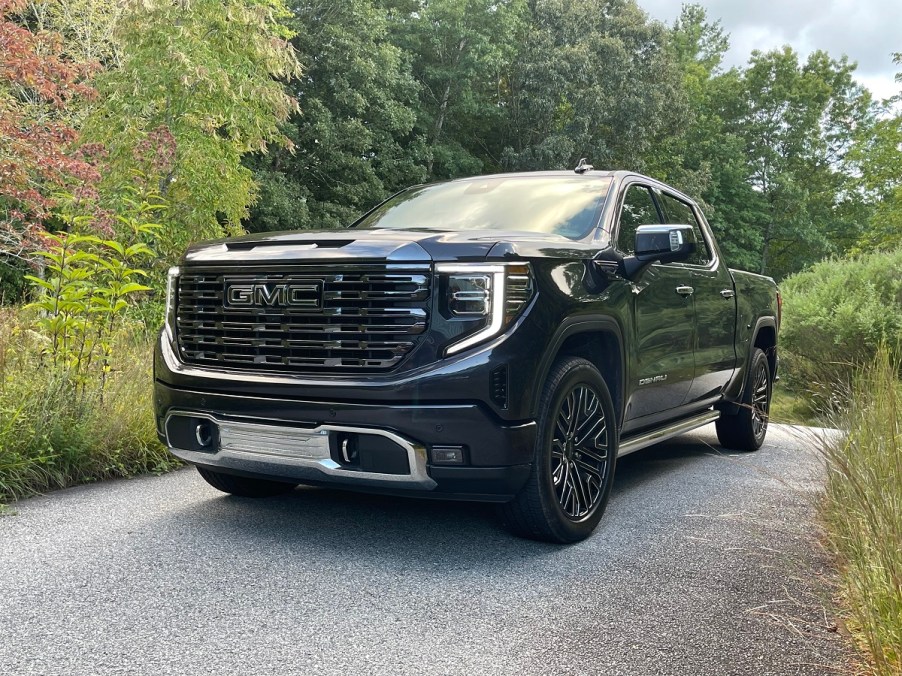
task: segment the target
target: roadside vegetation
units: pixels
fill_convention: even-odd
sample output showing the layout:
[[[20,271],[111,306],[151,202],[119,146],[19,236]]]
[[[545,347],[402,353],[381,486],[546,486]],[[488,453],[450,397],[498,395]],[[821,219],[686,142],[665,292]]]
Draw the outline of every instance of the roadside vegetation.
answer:
[[[852,382],[858,367],[871,363],[880,346],[884,345],[896,362],[902,358],[902,248],[856,255],[843,259],[827,259],[781,282],[785,319],[781,328],[781,366],[788,391],[805,396],[815,412],[826,413],[845,408],[849,402]]]
[[[902,380],[902,249],[823,261],[783,282],[784,320],[781,335],[782,394],[774,418],[799,416],[819,425],[840,428],[843,436],[826,438],[823,449],[829,477],[821,507],[829,547],[837,556],[841,577],[842,601],[847,610],[847,625],[879,675],[902,673]]]
[[[840,425],[847,435],[825,446],[829,472],[823,510],[829,545],[837,555],[841,571],[843,601],[848,609],[847,624],[870,657],[877,674],[888,676],[902,673],[902,384],[899,380],[900,363],[890,350],[881,348],[873,361],[858,372],[854,380],[849,408],[840,419]]]
[[[112,338],[113,356],[106,366],[106,381],[102,390],[97,382],[87,382],[70,371],[54,368],[41,356],[46,344],[45,336],[34,330],[34,312],[0,308],[0,480],[0,503],[52,489],[105,478],[169,470],[178,464],[157,440],[152,414],[150,365],[146,356],[152,347],[144,333],[122,332]]]

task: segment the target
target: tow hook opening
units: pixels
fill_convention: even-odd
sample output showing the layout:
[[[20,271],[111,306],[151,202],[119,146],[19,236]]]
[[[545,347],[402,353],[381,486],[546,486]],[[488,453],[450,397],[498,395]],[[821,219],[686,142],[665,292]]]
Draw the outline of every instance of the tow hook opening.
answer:
[[[381,435],[351,432],[337,432],[330,435],[330,447],[332,459],[344,469],[386,474],[409,474],[411,470],[406,449],[389,438]]]
[[[195,427],[195,437],[198,444],[203,448],[211,447],[213,442],[213,431],[210,421],[202,421]]]
[[[341,465],[347,467],[359,467],[360,463],[360,457],[357,442],[357,435],[349,433],[338,433],[336,440],[337,449],[339,457],[335,460]]]

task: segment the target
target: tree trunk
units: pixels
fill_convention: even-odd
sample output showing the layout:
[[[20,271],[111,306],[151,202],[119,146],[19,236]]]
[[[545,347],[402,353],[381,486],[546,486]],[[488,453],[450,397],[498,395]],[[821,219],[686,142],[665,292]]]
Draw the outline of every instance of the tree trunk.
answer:
[[[432,144],[433,148],[436,146],[441,136],[450,97],[451,85],[450,78],[446,85],[434,127],[433,133]],[[434,159],[431,155],[427,165],[428,174],[431,178],[434,163]]]
[[[456,68],[459,64],[467,46],[467,39],[462,39],[458,45],[456,54],[452,62],[452,72],[447,81],[440,104],[438,114],[434,125],[431,144],[433,148],[437,145],[441,137],[449,103],[452,85],[455,77]],[[433,170],[434,160],[431,156],[427,165],[428,175],[431,177]]]
[[[774,224],[772,218],[768,224],[765,234],[761,261],[760,272],[762,275],[766,274],[770,247]]]

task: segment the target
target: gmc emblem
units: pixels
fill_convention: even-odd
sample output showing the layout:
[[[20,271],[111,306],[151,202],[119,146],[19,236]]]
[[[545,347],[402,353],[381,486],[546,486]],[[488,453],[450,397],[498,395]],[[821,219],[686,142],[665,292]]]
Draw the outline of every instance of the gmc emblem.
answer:
[[[286,282],[263,282],[225,281],[224,294],[224,306],[234,308],[290,307],[295,309],[316,310],[322,308],[323,280],[294,280]]]

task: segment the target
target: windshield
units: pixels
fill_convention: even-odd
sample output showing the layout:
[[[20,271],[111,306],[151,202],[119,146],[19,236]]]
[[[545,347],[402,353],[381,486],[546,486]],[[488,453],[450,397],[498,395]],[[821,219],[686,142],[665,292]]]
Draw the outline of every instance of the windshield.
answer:
[[[487,177],[416,187],[401,193],[376,209],[355,226],[367,229],[434,229],[448,231],[487,229],[551,233],[577,240],[587,235],[595,224],[611,184],[611,178],[557,177]]]

